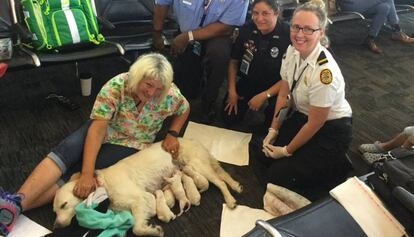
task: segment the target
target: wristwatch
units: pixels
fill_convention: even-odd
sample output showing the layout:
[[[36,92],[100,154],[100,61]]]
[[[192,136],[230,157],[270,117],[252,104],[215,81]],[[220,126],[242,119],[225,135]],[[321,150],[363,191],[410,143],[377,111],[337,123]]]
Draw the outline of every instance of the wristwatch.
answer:
[[[179,133],[177,131],[171,130],[169,130],[166,132],[174,137],[179,137]]]

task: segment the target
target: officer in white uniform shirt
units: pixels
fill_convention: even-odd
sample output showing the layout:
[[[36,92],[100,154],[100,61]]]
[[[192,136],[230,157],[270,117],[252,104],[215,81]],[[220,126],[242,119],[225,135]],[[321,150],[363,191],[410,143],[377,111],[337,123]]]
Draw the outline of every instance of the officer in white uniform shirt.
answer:
[[[259,174],[265,183],[269,182],[286,187],[299,192],[305,188],[325,187],[330,188],[343,180],[350,167],[346,155],[352,136],[352,110],[345,98],[345,83],[340,70],[334,59],[327,49],[320,44],[320,39],[324,36],[327,19],[323,2],[314,0],[297,7],[291,20],[290,33],[291,43],[282,62],[281,72],[282,82],[275,109],[275,114],[268,134],[261,145],[251,143],[251,150],[258,149],[263,153],[257,151],[252,165],[259,166]]]

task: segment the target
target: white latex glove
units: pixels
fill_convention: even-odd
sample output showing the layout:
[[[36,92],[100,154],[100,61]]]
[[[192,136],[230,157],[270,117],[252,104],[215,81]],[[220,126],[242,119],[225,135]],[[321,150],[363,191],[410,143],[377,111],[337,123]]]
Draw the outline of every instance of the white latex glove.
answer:
[[[268,130],[268,134],[266,136],[263,141],[263,148],[265,145],[272,144],[274,143],[276,139],[278,134],[278,130],[274,130],[276,129],[270,127]]]
[[[288,157],[292,155],[287,152],[286,146],[282,147],[278,146],[274,146],[269,144],[268,145],[264,145],[263,150],[261,150],[265,153],[266,157],[269,157],[274,159],[278,159],[284,157]]]

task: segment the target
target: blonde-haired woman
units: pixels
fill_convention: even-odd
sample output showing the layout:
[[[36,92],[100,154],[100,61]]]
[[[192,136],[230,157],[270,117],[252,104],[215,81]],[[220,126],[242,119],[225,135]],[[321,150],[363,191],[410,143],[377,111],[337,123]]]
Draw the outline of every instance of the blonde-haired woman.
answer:
[[[352,110],[345,98],[345,83],[339,67],[330,53],[320,42],[325,33],[327,18],[323,1],[312,1],[299,6],[294,12],[290,27],[290,36],[292,44],[287,50],[286,55],[282,62],[281,73],[282,79],[275,109],[275,115],[268,133],[259,149],[263,151],[257,158],[261,162],[256,163],[263,168],[262,172],[266,181],[300,191],[303,188],[336,184],[344,178],[349,166],[345,154],[351,141],[351,122]],[[286,105],[288,96],[290,96],[291,112],[286,120],[282,120],[281,115],[287,110],[282,108]]]
[[[88,122],[57,145],[37,166],[21,187],[17,194],[11,194],[0,190],[0,208],[4,208],[0,214],[0,233],[6,235],[12,228],[20,212],[40,206],[49,202],[53,199],[56,191],[74,172],[81,171],[81,176],[73,191],[76,196],[84,198],[96,188],[97,182],[94,177],[94,170],[107,167],[147,146],[153,142],[166,117],[173,116],[168,132],[163,141],[162,145],[165,150],[171,153],[173,158],[177,156],[179,145],[177,137],[189,114],[189,104],[176,86],[172,83],[173,75],[172,67],[165,57],[156,53],[151,53],[142,56],[131,66],[129,72],[120,74],[109,80],[102,88],[97,96]]]

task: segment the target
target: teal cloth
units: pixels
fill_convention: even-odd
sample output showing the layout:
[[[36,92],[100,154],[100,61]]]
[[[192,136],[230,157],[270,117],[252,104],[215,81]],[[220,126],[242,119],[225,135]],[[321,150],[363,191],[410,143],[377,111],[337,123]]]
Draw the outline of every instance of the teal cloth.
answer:
[[[125,236],[126,231],[133,226],[135,222],[134,218],[129,211],[113,212],[112,210],[108,209],[106,213],[102,213],[95,210],[98,205],[94,203],[88,208],[85,203],[82,202],[75,207],[76,217],[80,226],[91,229],[104,229],[98,237],[107,237],[118,236],[120,237]]]

